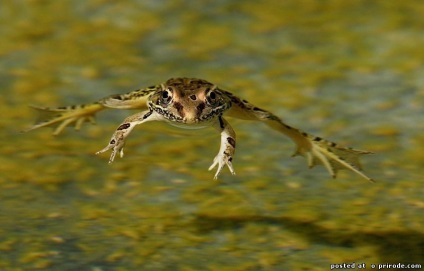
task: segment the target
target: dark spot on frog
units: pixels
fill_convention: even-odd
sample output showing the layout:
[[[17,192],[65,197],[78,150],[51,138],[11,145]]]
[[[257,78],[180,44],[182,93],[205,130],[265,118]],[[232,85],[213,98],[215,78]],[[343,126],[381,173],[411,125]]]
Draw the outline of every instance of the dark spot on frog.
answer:
[[[110,98],[112,98],[118,100],[123,100],[122,95],[118,94],[120,95],[115,95]]]
[[[149,116],[154,112],[150,110],[150,111],[143,116],[143,119],[145,119],[149,117]]]
[[[257,107],[252,108],[254,109],[252,110],[257,111],[265,112],[266,111]]]
[[[235,148],[236,144],[235,140],[231,137],[227,137],[227,140],[230,145],[234,148]]]
[[[130,127],[130,124],[129,123],[125,123],[121,125],[117,128],[117,130],[121,130],[126,129]]]
[[[182,104],[178,102],[175,102],[174,105],[174,107],[178,112],[181,117],[184,117],[185,113],[184,115],[183,107],[184,108]]]
[[[197,110],[196,113],[198,120],[202,114],[202,113],[205,108],[205,103],[201,102],[203,103],[200,103],[196,108]]]
[[[218,118],[221,130],[222,129],[226,128],[225,127],[224,120],[223,122],[222,116],[219,116]]]

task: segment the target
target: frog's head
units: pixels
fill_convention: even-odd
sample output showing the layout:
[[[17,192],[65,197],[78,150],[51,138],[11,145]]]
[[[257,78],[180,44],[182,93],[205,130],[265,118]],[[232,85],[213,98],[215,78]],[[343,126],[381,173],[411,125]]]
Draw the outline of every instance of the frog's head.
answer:
[[[166,83],[162,84],[160,89],[151,95],[148,102],[149,108],[160,114],[170,121],[186,123],[196,123],[212,119],[220,115],[231,106],[231,102],[227,95],[218,90],[216,86],[204,80],[189,78],[178,78],[176,79],[169,79]]]

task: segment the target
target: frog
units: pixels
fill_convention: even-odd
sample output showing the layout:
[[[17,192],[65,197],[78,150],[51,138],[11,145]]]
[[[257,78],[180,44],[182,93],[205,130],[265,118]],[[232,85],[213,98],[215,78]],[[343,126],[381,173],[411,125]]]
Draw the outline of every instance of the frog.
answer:
[[[73,124],[78,131],[84,122],[90,122],[95,123],[95,115],[102,110],[111,109],[137,109],[137,113],[125,118],[121,124],[117,127],[107,145],[95,154],[101,154],[111,150],[109,163],[113,162],[117,154],[122,158],[124,154],[124,147],[127,137],[136,126],[151,121],[162,121],[180,128],[214,128],[220,135],[220,148],[208,170],[216,169],[213,179],[217,179],[224,167],[228,168],[231,174],[235,174],[233,162],[236,146],[236,134],[226,118],[233,118],[260,122],[291,139],[295,145],[295,150],[292,156],[304,156],[310,169],[317,165],[324,165],[331,177],[336,178],[338,170],[345,169],[350,170],[366,180],[374,182],[374,179],[365,174],[358,159],[362,156],[373,152],[345,147],[324,138],[311,135],[299,129],[285,123],[281,118],[266,110],[261,108],[210,82],[202,79],[182,77],[168,79],[166,82],[135,90],[127,93],[111,95],[91,103],[70,106],[56,107],[45,107],[31,106],[41,113],[43,117],[38,119],[27,131],[49,126],[56,126],[52,135],[58,135],[68,126]]]

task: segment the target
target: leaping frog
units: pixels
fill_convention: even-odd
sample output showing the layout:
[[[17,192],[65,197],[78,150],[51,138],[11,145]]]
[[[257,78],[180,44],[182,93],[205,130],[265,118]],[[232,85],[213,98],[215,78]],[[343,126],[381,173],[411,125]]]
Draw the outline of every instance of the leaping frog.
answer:
[[[88,104],[54,108],[34,107],[49,115],[31,127],[27,131],[47,126],[58,125],[52,134],[60,134],[66,126],[75,123],[75,128],[79,129],[84,121],[94,122],[94,117],[97,112],[106,109],[137,109],[141,111],[126,118],[117,128],[109,141],[107,146],[95,154],[99,154],[111,150],[109,164],[113,162],[117,153],[123,158],[125,140],[136,125],[151,121],[163,121],[184,128],[190,128],[213,127],[221,134],[221,143],[219,151],[208,170],[218,167],[213,178],[217,179],[225,165],[231,173],[236,174],[232,164],[236,146],[236,135],[226,118],[229,117],[263,122],[271,128],[287,136],[294,141],[296,148],[293,156],[301,155],[305,157],[310,168],[318,164],[322,164],[334,179],[339,169],[349,169],[367,180],[374,181],[361,170],[358,156],[371,153],[371,152],[342,147],[335,143],[306,133],[285,123],[281,119],[270,112],[260,108],[205,80],[192,78],[171,78],[164,83],[140,89],[124,94],[113,95]]]

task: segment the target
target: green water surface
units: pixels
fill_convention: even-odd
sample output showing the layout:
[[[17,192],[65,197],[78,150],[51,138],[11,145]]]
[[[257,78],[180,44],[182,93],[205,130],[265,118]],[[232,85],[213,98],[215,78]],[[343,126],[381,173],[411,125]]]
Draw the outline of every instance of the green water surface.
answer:
[[[0,125],[2,129],[0,156],[0,270],[78,270],[100,271],[119,270],[327,270],[335,263],[379,264],[386,263],[424,263],[424,188],[423,184],[424,150],[424,1],[351,1],[327,0],[201,1],[173,0],[147,1],[69,0],[57,1],[29,0],[25,1],[1,1],[0,6]],[[303,158],[290,158],[294,146],[287,138],[259,124],[228,119],[237,133],[237,151],[233,162],[237,175],[233,176],[225,168],[218,182],[207,169],[219,148],[219,135],[212,129],[185,131],[152,122],[137,127],[128,139],[125,157],[108,166],[108,155],[93,155],[105,146],[117,125],[134,111],[106,111],[97,116],[98,125],[86,124],[79,133],[70,128],[55,138],[47,128],[21,134],[36,118],[28,105],[53,106],[87,103],[111,94],[122,93],[159,83],[176,76],[197,77],[211,81],[247,100],[280,116],[291,125],[339,143],[376,153],[363,158],[364,170],[378,182],[372,184],[349,172],[343,171],[333,180],[322,166],[309,170]]]

